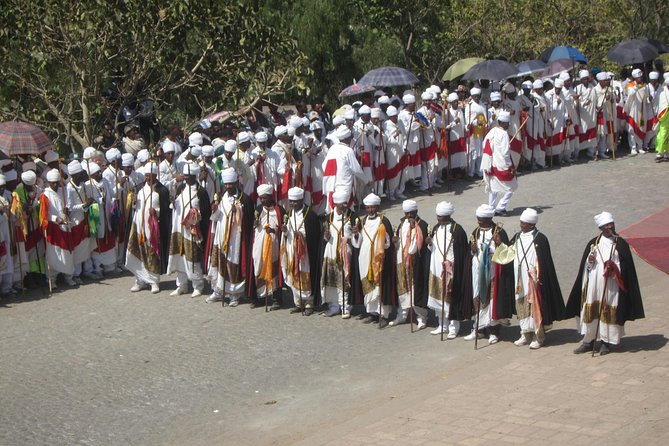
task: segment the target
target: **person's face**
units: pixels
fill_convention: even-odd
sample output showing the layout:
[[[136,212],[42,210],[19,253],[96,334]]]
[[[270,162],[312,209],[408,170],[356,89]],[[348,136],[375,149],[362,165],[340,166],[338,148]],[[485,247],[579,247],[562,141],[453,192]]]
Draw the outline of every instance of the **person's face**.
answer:
[[[59,182],[48,182],[49,186],[52,190],[57,191],[59,187]]]
[[[171,164],[174,157],[174,152],[169,152],[164,154],[164,158]]]
[[[250,141],[246,141],[246,142],[239,144],[238,147],[244,152],[246,152],[250,146],[251,145]]]
[[[379,124],[379,118],[372,118],[371,121],[373,124],[378,126]]]
[[[190,186],[194,185],[197,181],[197,177],[194,175],[187,175],[185,179],[185,182]]]
[[[346,122],[346,126],[350,129],[352,129],[354,122],[354,120],[352,119],[346,119],[345,122]]]
[[[98,171],[92,175],[91,174],[91,178],[97,182],[103,181],[102,180],[102,171]]]
[[[517,91],[515,90],[511,93],[507,93],[507,97],[511,100],[515,100],[517,96]]]
[[[346,203],[336,203],[335,206],[336,209],[338,214],[342,215],[345,209],[346,209],[347,205]]]
[[[288,144],[292,141],[292,137],[286,133],[281,135],[280,134],[279,138],[284,144]]]
[[[413,211],[409,212],[405,212],[405,218],[410,221],[415,221],[417,214],[417,212],[416,211]]]
[[[437,220],[439,224],[446,224],[451,221],[450,216],[437,216]]]
[[[572,83],[571,79],[566,79],[568,80],[564,80],[564,88],[565,86],[568,90],[571,87]]]
[[[130,130],[129,134],[129,138],[133,140],[134,140],[138,139],[139,135],[139,131],[138,128],[134,127]]]
[[[396,115],[389,117],[389,120],[395,124],[397,124],[398,118],[398,116]]]
[[[264,195],[259,197],[261,202],[262,206],[268,208],[273,206],[273,199],[271,195]]]
[[[321,113],[321,112],[323,108],[323,104],[321,103],[315,103],[313,106],[313,110],[319,113]]]
[[[499,100],[494,100],[496,101],[492,101],[491,103],[494,108],[499,108],[501,104],[501,101]]]
[[[369,205],[365,206],[365,208],[366,211],[369,216],[373,217],[377,215],[379,208],[379,206],[375,205]]]
[[[314,130],[314,134],[319,141],[322,137],[322,130],[319,128],[318,128]]]
[[[122,170],[126,175],[130,175],[131,174],[133,170],[133,166],[124,166],[123,168],[122,166]]]
[[[520,228],[523,233],[531,232],[535,227],[535,225],[533,224],[521,221],[520,222]]]
[[[289,204],[290,208],[294,210],[298,210],[302,208],[303,204],[303,200],[289,200]]]
[[[498,121],[499,126],[504,130],[507,130],[509,127],[509,122],[506,122]]]
[[[260,149],[264,151],[265,150],[267,146],[267,142],[263,141],[261,142],[257,142],[257,144]]]
[[[205,163],[210,164],[213,160],[213,156],[207,156],[203,157],[203,158],[205,162]]]
[[[257,120],[256,119],[255,115],[253,113],[249,113],[246,117],[247,123],[250,125],[255,124]]]
[[[478,103],[480,99],[480,95],[472,95],[471,97],[474,102]]]
[[[601,231],[603,236],[610,238],[615,234],[615,224],[616,223],[612,222],[604,225],[599,228]]]
[[[493,220],[492,217],[487,218],[477,217],[478,225],[480,228],[487,229],[492,227]]]
[[[230,195],[234,195],[236,192],[236,183],[230,182],[232,183],[224,183],[224,188],[226,192]]]
[[[232,152],[226,152],[228,151],[224,152],[224,155],[227,160],[231,160],[234,153]]]

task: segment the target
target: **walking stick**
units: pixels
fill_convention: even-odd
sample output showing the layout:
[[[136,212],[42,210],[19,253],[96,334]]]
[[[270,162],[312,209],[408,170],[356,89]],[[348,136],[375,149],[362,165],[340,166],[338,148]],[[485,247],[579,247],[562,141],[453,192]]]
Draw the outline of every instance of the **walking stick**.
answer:
[[[427,191],[429,196],[432,196],[430,177],[430,175],[429,170],[430,172],[429,160],[426,160],[425,163],[426,173],[427,187]],[[423,130],[424,129],[420,128],[421,143],[422,149],[425,149],[424,144],[424,137]]]
[[[471,157],[470,148],[471,144],[470,141],[469,128],[471,125],[471,102],[467,105],[469,105],[468,112],[467,125],[465,126],[466,148],[466,162],[467,170],[466,175],[469,176],[470,164],[470,155]],[[473,133],[473,128],[472,131]]]
[[[301,315],[304,317],[305,313],[302,291],[301,271],[300,266],[300,259],[297,255],[295,248],[296,242],[295,238],[293,241],[293,262],[297,261],[298,280],[298,284],[299,300],[301,311]],[[297,227],[297,218],[296,214],[295,209],[292,209],[293,217],[293,225],[294,237],[300,237],[299,231]],[[283,217],[288,219],[288,216]]]
[[[339,241],[339,246],[341,262],[342,288],[342,307],[341,312],[343,317],[345,313],[346,302],[345,287],[345,280],[344,257],[344,230],[345,214],[342,210],[341,219],[341,231],[339,235],[340,243]],[[334,214],[335,210],[332,215],[332,219],[334,219]],[[328,229],[329,232],[329,226]]]
[[[413,308],[414,304],[413,297],[413,259],[410,253],[409,255],[408,276],[409,282],[407,286],[409,292],[410,300],[410,307],[409,311],[410,315],[410,332],[412,333],[414,332],[413,321]],[[411,231],[411,228],[408,229]]]
[[[595,334],[595,337],[593,341],[593,348],[591,357],[594,357],[597,337],[599,336],[599,329],[605,297],[606,297],[606,292],[609,279],[605,273],[605,280],[601,299],[600,300],[600,306],[598,314],[598,317]],[[609,256],[609,260],[610,260],[616,245],[617,237],[614,237]],[[605,272],[606,274],[606,266],[604,266]]]
[[[613,102],[610,97],[609,101],[608,99],[609,105],[609,109],[611,116],[611,123],[610,134],[612,146],[612,158],[615,162],[616,158],[616,153],[615,155],[616,148],[614,132],[615,123],[614,120],[613,106]],[[643,113],[643,102],[641,108]],[[607,94],[609,89],[607,85]],[[643,140],[642,143],[643,145]]]
[[[445,298],[447,290],[447,272],[445,268],[448,252],[448,248],[446,248],[447,227],[444,225],[442,225],[444,229],[444,235],[443,246],[447,249],[443,252],[442,267],[442,294],[441,298],[442,302],[441,311],[441,321],[440,319],[441,326],[440,341],[443,342],[444,338],[444,331],[445,305]],[[435,238],[435,243],[438,243],[436,239]],[[435,236],[437,231],[435,230]]]

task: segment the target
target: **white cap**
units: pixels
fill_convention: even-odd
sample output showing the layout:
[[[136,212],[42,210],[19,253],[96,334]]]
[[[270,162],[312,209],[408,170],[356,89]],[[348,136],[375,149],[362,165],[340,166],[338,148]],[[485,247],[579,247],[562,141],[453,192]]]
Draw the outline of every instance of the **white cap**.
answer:
[[[304,197],[304,190],[301,188],[297,187],[293,187],[288,190],[288,199],[291,200],[302,200]]]
[[[522,82],[521,87],[524,89],[532,89],[532,81],[527,80],[527,81]]]
[[[119,149],[115,148],[111,148],[105,153],[105,157],[109,163],[121,158],[121,153]]]
[[[351,109],[346,110],[344,114],[344,119],[347,120],[354,120],[355,118],[355,110],[351,108]]]
[[[101,168],[99,164],[94,162],[89,162],[82,165],[83,169],[87,172],[88,176],[91,176],[97,173],[101,170]]]
[[[163,153],[174,153],[175,151],[175,145],[177,144],[168,140],[167,141],[166,140],[162,146],[162,149]]]
[[[21,175],[21,181],[25,184],[29,186],[31,186],[35,184],[37,177],[35,172],[31,171],[23,171]]]
[[[481,89],[477,87],[474,87],[470,89],[470,95],[472,96],[477,95],[481,95]]]
[[[274,136],[278,138],[278,137],[282,135],[287,134],[288,130],[286,126],[280,125],[274,128]]]
[[[44,156],[44,160],[47,164],[58,160],[59,157],[57,152],[48,149]]]
[[[449,94],[447,98],[447,102],[454,102],[459,101],[459,97],[457,93],[455,92],[453,92]]]
[[[335,191],[332,196],[332,199],[333,203],[338,204],[348,203],[349,198],[350,194],[342,190],[338,190],[340,191]]]
[[[200,145],[200,147],[203,143],[203,135],[199,132],[195,132],[190,134],[188,138],[189,142],[189,146]]]
[[[303,117],[302,120],[302,127],[310,128],[309,127],[310,123],[310,119],[307,117]]]
[[[288,122],[288,125],[296,129],[297,128],[302,127],[303,123],[302,119],[299,117],[295,115],[294,115],[292,116],[291,116]]]
[[[495,211],[495,209],[491,206],[487,204],[481,204],[476,210],[476,217],[483,218],[490,218],[494,217]]]
[[[450,202],[442,201],[437,204],[436,209],[436,215],[444,217],[445,216],[449,216],[453,214],[454,212],[454,207]]]
[[[389,117],[396,116],[398,115],[398,111],[397,108],[391,105],[386,109],[386,115]]]
[[[202,147],[199,145],[194,145],[196,146],[192,146],[188,149],[191,155],[196,158],[200,157],[202,153]]]
[[[128,153],[124,153],[121,157],[122,167],[129,167],[134,166],[134,158],[132,154]]]
[[[511,115],[510,112],[503,110],[505,111],[500,111],[497,117],[497,119],[500,123],[501,122],[509,123],[511,119]]]
[[[501,92],[497,91],[494,91],[490,93],[490,101],[492,102],[497,101],[501,101]]]
[[[431,91],[432,93],[439,94],[441,93],[441,89],[439,86],[435,85],[431,85],[427,90]]]
[[[555,80],[554,86],[559,89],[563,88],[564,84],[564,81],[561,79],[559,78]]]
[[[601,227],[607,224],[614,222],[614,218],[612,214],[608,212],[604,211],[594,217],[595,225],[596,223],[597,227]]]
[[[95,155],[97,151],[95,148],[91,147],[86,147],[83,152],[83,159],[86,160],[90,159],[95,156]]]
[[[512,84],[508,83],[504,86],[504,91],[508,94],[514,93],[516,90],[516,89]]]
[[[413,200],[407,199],[408,200],[404,200],[402,204],[402,208],[403,212],[413,212],[417,211],[418,207],[417,206],[417,202]]]
[[[382,104],[386,104],[388,105],[391,103],[390,98],[386,95],[382,95],[384,96],[379,97],[377,101],[377,104],[382,105]]]
[[[415,96],[411,94],[405,94],[402,98],[402,102],[405,104],[414,104],[415,102]]]
[[[296,134],[295,133],[296,128],[290,125],[288,125],[287,128],[287,135],[290,137],[292,137]]]
[[[371,110],[369,106],[365,105],[364,105],[360,107],[358,111],[359,115],[362,115],[371,114]]]
[[[372,193],[368,194],[363,200],[363,204],[366,206],[376,206],[380,205],[381,201],[380,197]]]
[[[226,141],[224,149],[225,152],[230,153],[235,153],[237,149],[237,143],[235,140],[231,139],[227,141]]]
[[[149,159],[149,151],[146,149],[141,149],[137,154],[137,159],[140,163],[144,163],[148,161]]]
[[[337,116],[333,118],[332,123],[334,127],[335,128],[336,128],[340,125],[344,124],[345,122],[345,118],[342,116]]]
[[[262,184],[257,187],[257,190],[258,196],[272,196],[274,191],[274,189],[272,185],[268,184]]]
[[[596,74],[596,80],[599,81],[603,81],[607,79],[607,77],[608,77],[606,72],[600,72]]]
[[[533,89],[543,89],[544,83],[542,80],[538,79],[534,81],[532,85]]]
[[[432,97],[432,92],[428,91],[424,91],[421,95],[421,100],[432,100],[433,96]]]
[[[74,160],[67,165],[67,170],[69,175],[72,176],[79,173],[83,171],[80,161]]]
[[[251,140],[251,136],[248,132],[244,131],[243,131],[238,134],[237,139],[239,144],[246,143],[244,142],[248,142]]]
[[[371,118],[381,118],[382,116],[382,112],[380,108],[372,108],[371,111]]]
[[[210,120],[205,118],[199,122],[200,127],[205,130],[211,128],[212,126],[211,122]]]
[[[570,80],[571,78],[568,72],[562,72],[561,74],[560,72],[559,78],[560,80],[565,81]]]
[[[204,145],[203,147],[202,145],[201,152],[203,157],[211,157],[215,155],[215,150],[213,146],[211,145]]]
[[[255,134],[255,138],[256,142],[267,142],[268,140],[268,136],[266,132],[262,131]]]
[[[637,68],[632,70],[632,77],[635,78],[640,78],[644,75],[643,74],[642,70]]]
[[[318,120],[314,120],[316,121],[311,122],[309,126],[309,127],[312,132],[318,130],[324,131],[325,129],[325,127],[322,121]]]
[[[520,217],[520,221],[531,224],[536,224],[538,221],[538,214],[536,210],[532,208],[526,208],[522,213]]]
[[[352,136],[351,130],[345,125],[340,125],[337,129],[335,133],[336,137],[341,141],[341,140],[346,139]]]
[[[579,73],[579,79],[582,79],[590,76],[590,74],[588,70],[580,70]]]
[[[145,175],[151,174],[156,175],[159,173],[159,167],[157,163],[155,162],[148,162],[150,163],[145,164],[143,168],[142,173]]]
[[[59,170],[56,168],[49,170],[47,173],[46,178],[48,182],[56,182],[60,181],[61,177]]]
[[[230,167],[225,169],[221,172],[221,177],[223,181],[224,184],[235,183],[238,181],[238,177],[237,173],[234,168]]]
[[[182,171],[182,175],[187,176],[195,176],[199,175],[200,169],[199,165],[197,163],[193,162],[188,162],[183,164]]]

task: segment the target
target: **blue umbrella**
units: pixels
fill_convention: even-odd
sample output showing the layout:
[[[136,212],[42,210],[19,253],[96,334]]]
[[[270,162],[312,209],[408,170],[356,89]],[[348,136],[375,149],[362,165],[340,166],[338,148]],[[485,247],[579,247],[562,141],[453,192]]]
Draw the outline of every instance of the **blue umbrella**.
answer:
[[[398,67],[382,67],[371,70],[358,81],[358,84],[363,84],[372,85],[378,87],[387,87],[418,84],[419,80],[415,75],[406,69]]]
[[[528,60],[520,63],[515,66],[519,70],[517,77],[525,76],[540,72],[544,70],[547,66],[546,62],[539,60]]]
[[[575,48],[571,46],[554,46],[547,49],[543,51],[539,57],[539,59],[547,63],[557,60],[562,59],[570,59],[581,63],[588,64],[587,59],[580,51]]]

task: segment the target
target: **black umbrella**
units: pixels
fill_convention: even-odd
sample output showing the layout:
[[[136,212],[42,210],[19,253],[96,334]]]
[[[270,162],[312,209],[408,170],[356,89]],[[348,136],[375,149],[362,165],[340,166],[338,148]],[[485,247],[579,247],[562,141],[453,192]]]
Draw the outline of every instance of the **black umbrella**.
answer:
[[[656,48],[659,54],[662,54],[669,53],[669,47],[663,43],[658,40],[654,39],[645,39]]]
[[[503,60],[487,60],[474,65],[463,77],[464,80],[478,80],[480,79],[494,81],[498,81],[519,75],[517,67]]]
[[[358,84],[371,85],[378,87],[387,87],[407,85],[412,85],[418,83],[419,81],[415,75],[406,69],[398,67],[382,67],[370,71],[361,78],[358,82]]]
[[[618,43],[608,51],[607,56],[609,60],[625,65],[643,63],[656,58],[659,54],[657,48],[647,40],[643,39],[633,39]]]

